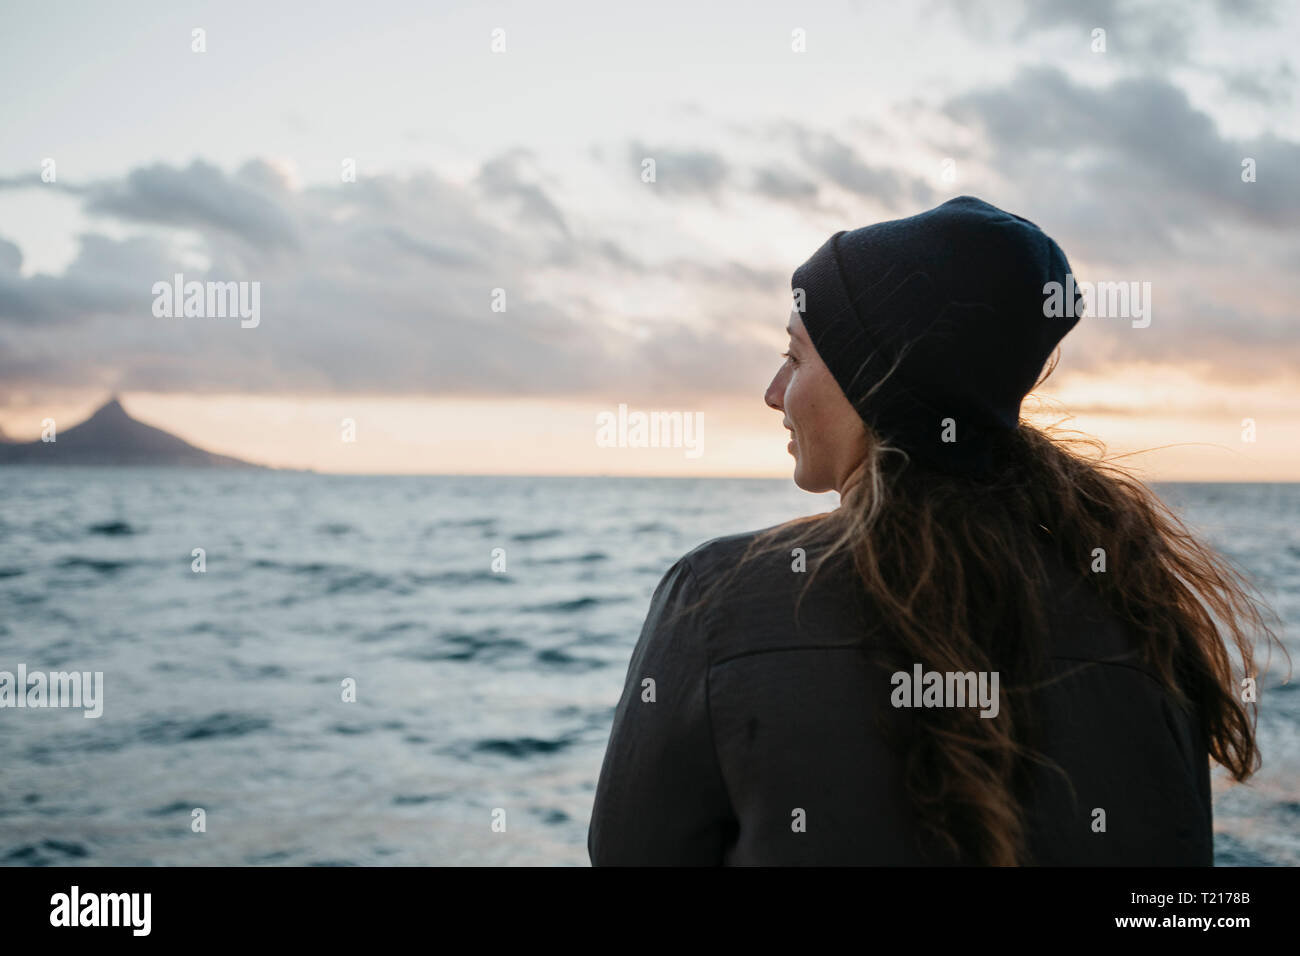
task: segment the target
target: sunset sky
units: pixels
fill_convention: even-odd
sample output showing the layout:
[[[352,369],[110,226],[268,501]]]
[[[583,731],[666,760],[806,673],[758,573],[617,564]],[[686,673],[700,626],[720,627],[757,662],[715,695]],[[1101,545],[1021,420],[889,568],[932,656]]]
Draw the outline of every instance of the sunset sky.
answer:
[[[1045,416],[1101,437],[1115,453],[1171,445],[1131,461],[1157,480],[1300,480],[1300,113],[1297,109],[1299,5],[1258,3],[653,3],[311,4],[131,4],[129,15],[92,3],[27,5],[0,20],[0,426],[11,439],[34,439],[49,416],[66,430],[115,393],[130,413],[210,450],[272,465],[344,472],[790,475],[781,417],[761,401],[786,341],[791,274],[832,232],[917,213],[956,195],[973,194],[1034,221],[1056,239],[1083,280],[1151,282],[1151,325],[1092,315],[1069,334],[1045,394]],[[180,273],[188,280],[260,283],[260,319],[155,316],[153,286]],[[600,447],[596,417],[619,408],[701,415],[702,451]],[[356,421],[356,442],[342,441],[342,420]],[[644,159],[655,160],[656,181],[642,181]]]

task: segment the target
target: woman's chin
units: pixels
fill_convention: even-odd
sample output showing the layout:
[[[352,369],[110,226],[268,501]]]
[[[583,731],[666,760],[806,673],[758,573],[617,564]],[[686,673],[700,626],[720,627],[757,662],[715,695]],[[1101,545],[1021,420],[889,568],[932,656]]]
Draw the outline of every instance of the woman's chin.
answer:
[[[811,491],[812,489],[808,487],[808,476],[804,474],[804,470],[797,458],[793,474],[793,481],[797,487],[805,491]]]
[[[801,460],[797,458],[793,475],[793,481],[800,489],[810,493],[818,494],[835,490],[833,481],[827,481],[823,475],[813,475],[809,469],[804,468]]]

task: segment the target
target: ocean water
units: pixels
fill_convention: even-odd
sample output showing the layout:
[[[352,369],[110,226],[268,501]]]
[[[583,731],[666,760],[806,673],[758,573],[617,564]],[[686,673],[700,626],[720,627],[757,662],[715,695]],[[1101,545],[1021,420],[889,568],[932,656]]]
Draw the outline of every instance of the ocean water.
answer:
[[[7,865],[332,865],[449,864],[586,865],[586,832],[596,780],[625,671],[655,584],[676,557],[709,538],[831,509],[838,497],[807,495],[785,480],[421,477],[359,477],[185,470],[0,468],[0,670],[104,672],[103,715],[93,720],[72,709],[0,709],[0,863]],[[1219,864],[1300,864],[1300,698],[1281,661],[1264,683],[1260,721],[1265,768],[1244,787],[1215,772],[1216,855]],[[1161,493],[1253,576],[1286,623],[1285,641],[1300,662],[1300,485],[1206,485],[1161,485]],[[496,548],[504,549],[506,573],[491,570]],[[206,571],[192,571],[195,548],[205,550]],[[343,701],[343,680],[355,680],[356,701]],[[190,826],[197,807],[204,813],[205,831]],[[505,832],[492,829],[496,810],[504,810]]]

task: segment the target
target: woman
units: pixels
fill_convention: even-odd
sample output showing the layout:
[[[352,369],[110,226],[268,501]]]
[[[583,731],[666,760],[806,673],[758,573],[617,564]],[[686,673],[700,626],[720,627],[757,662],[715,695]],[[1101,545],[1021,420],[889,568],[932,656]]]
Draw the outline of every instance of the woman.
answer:
[[[1211,865],[1213,860],[1209,756],[1242,781],[1259,767],[1253,719],[1221,633],[1229,636],[1253,677],[1252,632],[1277,640],[1235,571],[1187,530],[1140,482],[1019,419],[1020,406],[1080,310],[1046,309],[1051,290],[1066,287],[1069,261],[1037,225],[971,197],[960,197],[917,216],[834,234],[795,274],[789,352],[764,397],[791,432],[796,485],[810,492],[839,491],[842,504],[829,514],[707,542],[672,565],[658,587],[630,665],[599,779],[587,843],[592,864],[1072,864]]]

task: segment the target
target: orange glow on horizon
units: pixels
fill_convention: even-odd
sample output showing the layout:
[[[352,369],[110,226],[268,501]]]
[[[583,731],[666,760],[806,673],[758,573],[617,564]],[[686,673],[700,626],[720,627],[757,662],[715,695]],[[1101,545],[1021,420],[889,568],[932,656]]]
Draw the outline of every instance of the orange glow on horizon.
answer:
[[[209,451],[269,466],[345,474],[470,474],[791,477],[792,467],[779,414],[755,401],[718,401],[687,409],[666,402],[658,407],[626,402],[632,411],[683,412],[700,416],[700,454],[693,458],[684,447],[602,447],[597,440],[597,414],[617,412],[618,402],[531,399],[304,398],[126,393],[119,397],[130,415]],[[1110,455],[1156,448],[1123,461],[1147,480],[1232,481],[1300,481],[1300,389],[1281,391],[1267,383],[1249,387],[1212,387],[1180,373],[1145,372],[1103,381],[1064,375],[1040,412],[1028,402],[1025,409],[1039,425],[1062,418],[1063,409],[1081,409],[1066,426],[1104,440]],[[108,396],[0,408],[0,425],[12,441],[39,438],[42,418],[55,418],[61,431],[81,422]],[[1243,441],[1243,420],[1255,419],[1255,442]],[[344,441],[344,419],[355,421],[355,442]]]

